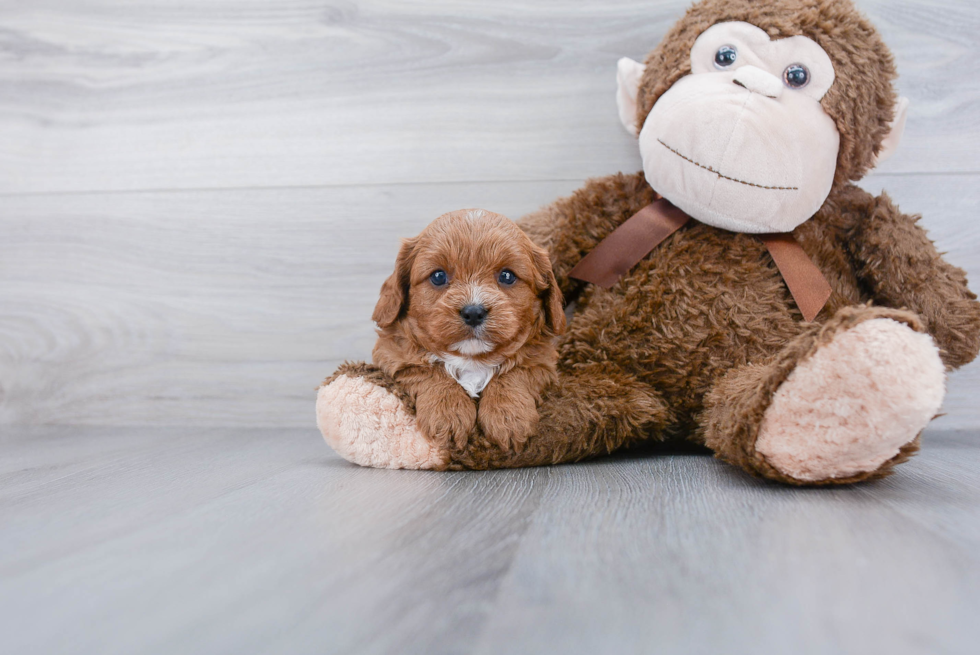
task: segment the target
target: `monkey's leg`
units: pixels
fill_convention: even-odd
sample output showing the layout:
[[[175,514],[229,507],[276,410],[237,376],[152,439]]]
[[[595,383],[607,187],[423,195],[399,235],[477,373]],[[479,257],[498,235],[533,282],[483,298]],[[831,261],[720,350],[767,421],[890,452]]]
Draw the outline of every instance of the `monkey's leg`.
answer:
[[[367,467],[401,469],[445,469],[449,462],[449,451],[435,446],[416,428],[413,401],[396,382],[373,365],[360,363],[345,363],[319,388],[316,405],[317,424],[326,442],[340,455],[352,463]]]
[[[318,425],[327,443],[344,458],[359,465],[383,468],[434,469],[481,469],[543,465],[577,460],[611,452],[656,430],[666,422],[668,413],[665,404],[653,390],[642,386],[627,374],[591,367],[560,374],[559,381],[546,392],[542,400],[538,433],[530,437],[521,449],[505,448],[476,431],[464,447],[442,450],[430,443],[415,426],[414,409],[398,384],[369,364],[344,365],[319,390],[317,402]]]
[[[472,436],[465,448],[451,452],[450,468],[469,469],[507,468],[556,464],[607,454],[659,431],[666,425],[669,415],[667,406],[655,390],[639,382],[631,375],[606,365],[560,370],[558,381],[544,392],[539,410],[540,416],[537,433],[529,438],[523,446],[516,449],[502,448],[497,440],[488,439],[479,431]]]
[[[914,313],[883,308],[855,307],[842,309],[826,324],[812,326],[766,363],[743,366],[727,373],[707,396],[701,422],[706,445],[721,458],[759,476],[795,485],[843,484],[882,477],[917,451],[920,433],[940,408],[944,394],[945,372],[936,346]]]

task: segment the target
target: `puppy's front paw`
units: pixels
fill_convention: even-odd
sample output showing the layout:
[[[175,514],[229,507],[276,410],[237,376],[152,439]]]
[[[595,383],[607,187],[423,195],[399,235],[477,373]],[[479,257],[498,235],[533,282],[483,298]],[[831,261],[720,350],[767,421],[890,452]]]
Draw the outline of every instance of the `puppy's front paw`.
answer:
[[[440,397],[419,395],[416,404],[416,419],[419,429],[436,445],[446,447],[452,444],[463,449],[475,427],[477,416],[476,404],[467,396],[454,394]]]
[[[530,397],[491,392],[485,395],[480,402],[478,412],[478,421],[485,436],[502,448],[519,452],[531,436],[537,431],[539,416],[534,399]]]

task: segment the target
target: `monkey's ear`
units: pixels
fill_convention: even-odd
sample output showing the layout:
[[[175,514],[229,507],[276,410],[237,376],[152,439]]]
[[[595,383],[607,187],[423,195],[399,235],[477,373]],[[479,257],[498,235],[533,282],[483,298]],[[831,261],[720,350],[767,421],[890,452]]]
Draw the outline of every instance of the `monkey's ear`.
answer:
[[[625,57],[619,60],[617,66],[617,104],[621,121],[625,128],[631,135],[636,136],[639,132],[639,127],[636,122],[637,104],[637,97],[641,79],[645,69],[645,65]]]
[[[397,319],[408,300],[408,294],[411,268],[414,261],[417,238],[402,239],[401,247],[396,259],[395,270],[383,283],[379,299],[373,312],[372,319],[382,328],[388,327]]]
[[[883,141],[881,148],[875,160],[874,165],[876,167],[888,159],[894,154],[898,147],[905,129],[909,104],[909,99],[905,97],[900,97],[896,105],[895,117],[890,124],[890,131]]]

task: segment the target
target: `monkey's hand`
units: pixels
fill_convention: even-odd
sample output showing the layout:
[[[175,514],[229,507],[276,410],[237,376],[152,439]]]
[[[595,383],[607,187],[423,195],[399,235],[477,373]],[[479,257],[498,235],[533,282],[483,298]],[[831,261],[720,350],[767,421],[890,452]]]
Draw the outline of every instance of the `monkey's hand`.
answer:
[[[876,198],[861,192],[862,209],[868,214],[861,222],[850,246],[859,268],[858,273],[872,290],[877,302],[890,307],[911,309],[920,316],[939,347],[944,364],[950,368],[957,368],[973,360],[980,350],[980,303],[967,286],[965,272],[944,260],[915,218],[901,213],[886,194]]]

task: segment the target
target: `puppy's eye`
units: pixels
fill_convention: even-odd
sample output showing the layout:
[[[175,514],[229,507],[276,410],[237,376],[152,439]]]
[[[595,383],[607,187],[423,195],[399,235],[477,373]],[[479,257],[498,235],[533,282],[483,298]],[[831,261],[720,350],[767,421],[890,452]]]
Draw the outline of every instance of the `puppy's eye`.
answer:
[[[789,88],[799,89],[804,87],[808,84],[810,77],[808,69],[803,64],[792,64],[784,71],[784,82]]]
[[[516,282],[518,278],[511,270],[507,269],[503,269],[498,276],[498,282],[503,285],[508,286],[512,285]]]
[[[737,50],[732,45],[724,45],[717,51],[714,59],[715,67],[722,69],[727,68],[733,65],[737,58]]]
[[[430,275],[429,279],[432,285],[438,287],[442,287],[448,283],[448,277],[445,271],[440,269],[435,271]]]

